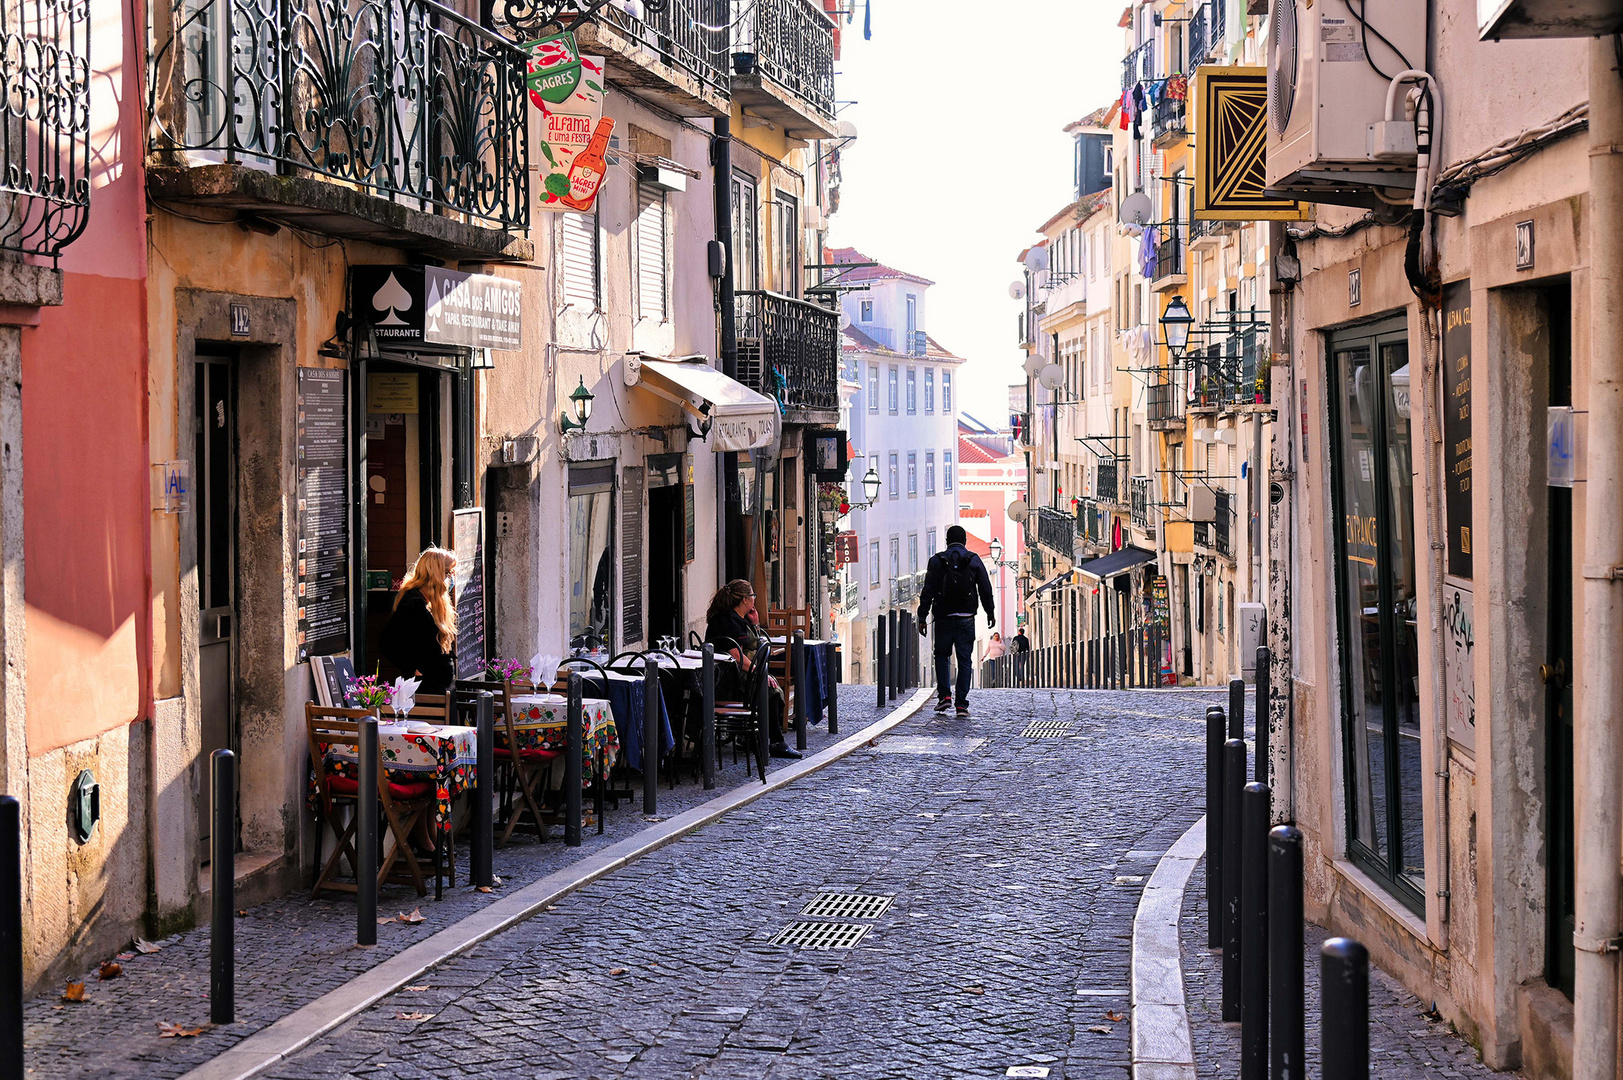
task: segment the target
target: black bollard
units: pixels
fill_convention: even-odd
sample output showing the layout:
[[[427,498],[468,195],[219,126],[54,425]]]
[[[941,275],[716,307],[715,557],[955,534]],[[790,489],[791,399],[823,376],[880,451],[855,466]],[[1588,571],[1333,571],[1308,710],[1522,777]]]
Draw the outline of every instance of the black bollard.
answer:
[[[359,722],[355,848],[357,855],[357,945],[368,946],[376,945],[379,863],[379,839],[378,834],[379,802],[378,771],[380,759],[376,716],[362,718]]]
[[[234,958],[235,884],[234,873],[236,764],[235,755],[229,749],[217,749],[211,755],[212,822],[211,829],[211,875],[210,1022],[214,1024],[234,1023]]]
[[[701,765],[704,790],[713,790],[715,786],[716,753],[715,732],[715,673],[714,644],[707,642],[702,647],[701,676]]]
[[[480,691],[476,698],[476,745],[475,784],[472,800],[472,832],[469,857],[469,880],[475,887],[491,887],[493,883],[494,807],[494,737],[495,733],[494,696],[490,691]],[[545,827],[537,822],[538,830]]]
[[[22,887],[20,803],[14,796],[0,796],[0,1076],[24,1077],[24,989],[22,921]]]
[[[887,664],[885,653],[886,649],[886,616],[881,613],[876,620],[874,661],[873,665],[877,690],[878,706],[881,711],[887,704],[886,686]]]
[[[1267,784],[1253,782],[1244,788],[1242,799],[1241,881],[1241,1080],[1265,1080],[1268,1066],[1268,908],[1267,854],[1271,796]]]
[[[1368,985],[1368,957],[1366,949],[1356,941],[1340,937],[1327,940],[1321,948],[1321,1073],[1324,1080],[1369,1080]]]
[[[580,673],[572,670],[568,680],[566,706],[566,741],[563,783],[565,808],[564,839],[566,846],[577,847],[581,846],[582,816],[583,748],[585,736],[583,717],[583,688]],[[645,701],[645,714],[649,704]]]
[[[906,645],[900,633],[900,613],[894,610],[888,613],[891,648],[889,658],[891,663],[888,680],[889,699],[892,703],[897,699],[900,688]]]
[[[1270,780],[1269,682],[1270,652],[1267,646],[1259,646],[1256,653],[1255,694],[1255,780],[1267,784]]]
[[[1246,697],[1245,685],[1243,679],[1232,679],[1229,684],[1229,738],[1244,740]]]
[[[657,789],[663,729],[661,720],[662,702],[658,662],[650,655],[645,662],[642,750],[643,813],[650,816],[657,814]]]
[[[1229,739],[1224,745],[1224,820],[1222,881],[1223,885],[1223,939],[1221,1017],[1224,1022],[1237,1022],[1240,1018],[1241,973],[1240,964],[1240,910],[1242,863],[1241,843],[1242,823],[1242,792],[1245,781],[1246,761],[1245,743],[1237,739]]]
[[[1303,950],[1303,872],[1302,833],[1289,825],[1274,827],[1269,834],[1268,898],[1268,940],[1271,1080],[1305,1080],[1305,1012]]]
[[[806,649],[804,632],[796,630],[790,646],[791,676],[794,694],[794,721],[796,737],[796,749],[802,751],[808,748],[805,675],[806,671]]]
[[[1220,706],[1210,706],[1206,714],[1207,735],[1206,836],[1207,868],[1206,894],[1208,910],[1208,948],[1217,949],[1223,945],[1222,865],[1224,789],[1223,784],[1224,747],[1226,739],[1224,712]]]
[[[827,729],[829,734],[838,734],[838,715],[839,687],[843,682],[843,651],[837,647],[830,651],[832,658],[832,669],[830,676],[832,683],[829,689],[827,708]]]
[[[765,668],[766,657],[758,652],[758,659],[763,666],[757,684],[756,710],[758,719],[757,732],[757,760],[762,783],[766,784],[766,775],[770,743],[769,737],[770,713],[770,685]]]

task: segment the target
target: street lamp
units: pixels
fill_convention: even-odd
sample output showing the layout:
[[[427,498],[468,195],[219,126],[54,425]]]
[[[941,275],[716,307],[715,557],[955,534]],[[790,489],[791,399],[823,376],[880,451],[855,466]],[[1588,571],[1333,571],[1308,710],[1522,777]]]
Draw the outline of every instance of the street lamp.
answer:
[[[568,396],[573,406],[574,417],[573,421],[567,411],[560,416],[560,430],[566,433],[574,429],[584,429],[591,415],[594,396],[584,385],[584,377],[581,375],[579,387]]]
[[[865,509],[871,508],[878,500],[880,488],[880,479],[875,467],[870,466],[861,482],[866,501],[856,504],[856,508]]]
[[[1167,306],[1160,320],[1167,346],[1175,358],[1180,357],[1187,345],[1194,318],[1180,294],[1174,296]]]
[[[1003,546],[1001,542],[994,538],[989,545],[989,549],[992,560],[995,564],[1001,564],[1001,557],[1003,553]]]

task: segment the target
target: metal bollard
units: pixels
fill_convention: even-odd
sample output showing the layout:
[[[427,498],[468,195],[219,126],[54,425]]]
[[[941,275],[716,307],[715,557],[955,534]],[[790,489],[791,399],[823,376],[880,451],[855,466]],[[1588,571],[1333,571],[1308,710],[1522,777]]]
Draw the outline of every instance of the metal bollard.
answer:
[[[0,795],[0,1076],[24,1077],[24,989],[22,921],[22,888],[20,804],[16,797]]]
[[[1244,740],[1244,731],[1246,700],[1246,691],[1243,679],[1232,679],[1229,684],[1229,709],[1228,714],[1230,738]]]
[[[1221,706],[1210,706],[1206,713],[1207,736],[1206,833],[1207,868],[1206,895],[1208,910],[1208,948],[1217,949],[1223,945],[1222,865],[1224,795],[1223,780],[1224,751],[1226,721]]]
[[[1323,1080],[1369,1080],[1368,985],[1368,953],[1358,941],[1340,937],[1327,940],[1321,948],[1321,1073]]]
[[[1241,842],[1241,1063],[1240,1080],[1265,1080],[1268,1064],[1268,908],[1267,855],[1271,794],[1267,784],[1253,782],[1244,788],[1242,799]]]
[[[885,655],[886,647],[886,616],[882,613],[876,618],[874,665],[874,669],[879,709],[883,710],[887,704],[886,687],[887,663]]]
[[[1270,782],[1270,732],[1269,727],[1270,651],[1267,646],[1259,646],[1256,651],[1255,698],[1255,780],[1264,783]]]
[[[378,788],[379,749],[376,717],[366,717],[359,721],[355,845],[357,869],[357,945],[375,946],[377,938],[377,924],[379,839],[378,834],[379,803]]]
[[[1303,836],[1294,826],[1277,826],[1269,832],[1268,879],[1268,938],[1271,1080],[1305,1080],[1305,1008],[1303,954]]]
[[[796,749],[803,751],[808,748],[806,703],[805,698],[806,649],[804,632],[797,630],[792,638],[790,659],[795,702],[794,707],[794,720],[796,736]]]
[[[838,715],[839,687],[843,682],[843,651],[837,647],[831,650],[832,658],[831,685],[828,696],[827,713],[827,729],[829,734],[838,734]]]
[[[769,727],[771,723],[770,708],[770,686],[766,671],[763,669],[758,680],[756,701],[758,721],[757,730],[757,760],[762,783],[766,784],[766,774],[769,757]],[[762,658],[763,666],[766,659]]]
[[[210,1023],[229,1024],[234,1022],[234,962],[235,884],[234,878],[236,762],[235,755],[229,749],[217,749],[211,755],[211,792],[212,796],[211,863]]]
[[[657,789],[663,730],[662,717],[662,698],[657,661],[651,656],[645,662],[642,748],[643,814],[657,815]]]
[[[476,745],[475,788],[472,800],[473,815],[469,859],[469,880],[475,887],[490,887],[493,883],[494,807],[494,695],[489,691],[480,691],[476,699]],[[544,828],[538,821],[537,829]]]
[[[1241,940],[1240,935],[1242,791],[1245,782],[1246,758],[1245,744],[1237,739],[1229,739],[1224,745],[1224,820],[1222,882],[1223,888],[1223,937],[1221,1017],[1224,1022],[1238,1022],[1240,1017],[1241,970],[1240,965]]]
[[[581,846],[584,723],[582,711],[583,688],[580,673],[571,671],[568,682],[566,710],[566,742],[564,775],[563,779],[565,808],[564,839],[566,846],[577,847]]]
[[[900,632],[901,627],[900,612],[892,610],[889,614],[890,627],[889,627],[892,646],[890,654],[891,667],[888,681],[890,701],[894,702],[897,698],[901,687],[901,677],[906,646]]]
[[[715,731],[715,675],[714,644],[707,642],[702,646],[701,677],[701,765],[704,791],[715,789],[716,752]]]

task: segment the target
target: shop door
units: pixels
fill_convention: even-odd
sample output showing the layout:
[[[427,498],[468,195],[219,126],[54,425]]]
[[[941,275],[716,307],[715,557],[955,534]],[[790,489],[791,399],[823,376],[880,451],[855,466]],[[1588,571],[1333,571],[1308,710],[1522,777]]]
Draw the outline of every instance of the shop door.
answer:
[[[1574,991],[1575,885],[1573,747],[1573,545],[1572,490],[1564,487],[1548,487],[1549,584],[1546,658],[1540,669],[1545,688],[1545,716],[1547,739],[1547,798],[1548,814],[1546,982],[1571,998]],[[1566,288],[1547,294],[1547,309],[1550,327],[1550,405],[1571,405],[1570,290]]]
[[[685,637],[682,577],[684,546],[684,520],[683,489],[679,484],[648,489],[648,526],[649,549],[648,584],[648,633],[650,641],[666,636]]]
[[[195,364],[194,415],[195,441],[193,465],[200,630],[199,643],[199,677],[203,778],[198,805],[201,860],[209,861],[212,814],[207,763],[214,749],[238,749],[234,698],[236,545],[235,392],[233,362],[223,356],[199,356]]]

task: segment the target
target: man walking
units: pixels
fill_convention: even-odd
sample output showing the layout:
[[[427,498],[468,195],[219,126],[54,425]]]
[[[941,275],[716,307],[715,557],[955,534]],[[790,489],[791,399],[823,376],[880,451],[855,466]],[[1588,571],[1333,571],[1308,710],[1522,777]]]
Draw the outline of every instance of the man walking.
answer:
[[[1030,643],[1022,627],[1018,631],[1016,636],[1013,640],[1012,645],[1015,655],[1015,667],[1017,679],[1024,680],[1027,661],[1027,655],[1030,650]]]
[[[975,620],[977,606],[983,607],[987,615],[989,628],[995,626],[994,598],[989,576],[980,558],[965,548],[966,532],[961,526],[953,525],[946,532],[948,548],[930,557],[918,612],[919,633],[922,637],[928,634],[927,619],[933,607],[937,623],[934,651],[938,697],[935,712],[943,713],[954,704],[951,664],[954,651],[957,659],[956,714],[960,718],[969,716],[967,697],[973,674],[973,650],[976,637]]]

